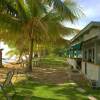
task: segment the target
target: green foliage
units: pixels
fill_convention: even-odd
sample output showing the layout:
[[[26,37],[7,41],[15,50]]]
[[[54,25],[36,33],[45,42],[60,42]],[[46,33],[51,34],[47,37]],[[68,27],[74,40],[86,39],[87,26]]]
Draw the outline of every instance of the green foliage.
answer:
[[[82,14],[81,10],[77,8],[75,3],[73,2],[67,1],[69,2],[60,0],[14,0],[0,0],[0,11],[1,9],[0,16],[0,39],[9,45],[12,46],[17,49],[20,53],[24,51],[25,53],[26,51],[28,55],[29,53],[29,66],[32,67],[32,63],[33,49],[34,46],[32,45],[43,44],[44,44],[45,41],[48,44],[50,42],[54,43],[61,39],[61,36],[67,34],[73,33],[74,32],[78,32],[76,31],[78,30],[67,27],[65,27],[60,23],[65,20],[72,22],[80,17],[76,15]]]
[[[66,48],[62,47],[64,48],[58,48],[60,47],[54,49],[54,54],[57,55],[61,57],[66,57],[66,52],[67,52]]]
[[[72,84],[67,82],[67,83],[59,85],[49,84],[45,84],[37,82],[34,82],[30,80],[29,82],[29,80],[25,80],[25,81],[20,82],[16,84],[16,88],[17,94],[15,95],[13,100],[23,100],[27,98],[27,99],[32,100],[71,100],[75,99],[80,100],[88,100],[88,96],[91,95],[95,96],[98,100],[100,99],[100,90],[95,90],[95,91],[91,89],[86,89],[86,92],[84,93],[80,93],[82,92],[77,91],[77,88],[80,88],[76,85],[78,84]]]
[[[68,33],[74,32],[76,30],[66,27],[66,28],[59,23],[62,21],[62,17],[66,18],[67,19],[66,17],[64,17],[64,14],[67,14],[67,17],[69,17],[68,19],[72,21],[76,19],[74,17],[76,17],[77,19],[77,15],[74,15],[73,12],[70,11],[70,6],[72,2],[65,3],[60,0],[47,0],[47,2],[44,0],[43,1],[39,0],[26,0],[26,2],[23,1],[25,0],[15,0],[17,1],[9,0],[1,0],[2,12],[1,10],[0,17],[0,25],[1,31],[0,33],[5,33],[2,35],[6,35],[6,37],[4,38],[2,37],[0,37],[4,39],[5,42],[5,38],[10,38],[7,40],[10,40],[15,41],[13,40],[12,40],[15,35],[15,33],[20,32],[20,36],[18,36],[22,39],[23,37],[26,42],[27,42],[28,37],[32,38],[37,42],[47,40],[45,41],[50,41],[51,39],[55,41],[57,37],[58,38],[59,38],[59,34]],[[73,7],[75,6],[73,2]],[[8,37],[8,35],[11,37],[11,38]],[[17,40],[19,39],[14,38]],[[75,16],[73,17],[72,17],[70,16]],[[50,39],[50,40],[47,39],[51,38]],[[58,13],[60,12],[61,14]],[[5,7],[6,5],[6,9]]]

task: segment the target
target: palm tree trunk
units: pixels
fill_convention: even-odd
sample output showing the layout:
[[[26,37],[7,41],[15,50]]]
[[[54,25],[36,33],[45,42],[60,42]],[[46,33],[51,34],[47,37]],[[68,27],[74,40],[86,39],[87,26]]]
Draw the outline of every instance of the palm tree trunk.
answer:
[[[28,71],[31,72],[32,72],[32,64],[33,52],[33,39],[31,39],[30,43],[30,47],[29,58]]]
[[[0,68],[3,68],[2,61],[2,49],[0,49]]]

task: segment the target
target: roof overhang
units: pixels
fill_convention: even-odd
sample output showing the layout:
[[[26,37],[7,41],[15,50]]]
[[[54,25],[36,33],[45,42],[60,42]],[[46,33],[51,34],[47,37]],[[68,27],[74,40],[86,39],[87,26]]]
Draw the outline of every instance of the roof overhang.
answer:
[[[86,31],[88,31],[93,27],[100,27],[100,22],[92,22],[90,23],[84,28],[78,33],[80,34],[78,34],[70,41],[73,42],[83,35],[84,33],[85,35]]]

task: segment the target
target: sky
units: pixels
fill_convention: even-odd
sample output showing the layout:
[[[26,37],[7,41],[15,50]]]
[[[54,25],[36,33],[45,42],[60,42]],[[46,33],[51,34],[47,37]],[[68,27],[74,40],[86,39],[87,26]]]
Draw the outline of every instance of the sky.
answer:
[[[68,22],[64,22],[63,24],[68,27],[76,28],[80,30],[81,30],[88,24],[92,21],[100,21],[100,0],[73,0],[77,3],[78,7],[80,7],[83,12],[85,16],[84,16],[80,19],[79,20],[74,22],[74,24]],[[69,40],[73,38],[75,36],[73,35],[74,36],[70,35],[68,36],[66,36],[65,39]]]
[[[0,42],[0,48],[4,49],[3,50],[2,52],[4,52],[2,54],[3,58],[8,57],[6,54],[10,49],[9,47],[2,42]]]
[[[78,5],[79,6],[80,6],[85,15],[85,16],[80,19],[81,20],[76,21],[73,25],[69,23],[67,25],[66,22],[64,24],[67,26],[76,27],[74,28],[82,29],[89,23],[92,21],[100,21],[100,0],[74,0]]]

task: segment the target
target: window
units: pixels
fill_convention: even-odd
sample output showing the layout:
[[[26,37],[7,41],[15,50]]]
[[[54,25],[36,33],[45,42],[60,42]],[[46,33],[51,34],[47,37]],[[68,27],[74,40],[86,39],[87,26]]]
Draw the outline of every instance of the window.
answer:
[[[95,56],[95,51],[93,47],[92,52],[92,62],[94,62]]]
[[[91,62],[92,62],[92,49],[89,49],[88,52],[88,61]]]
[[[87,74],[87,63],[85,63],[85,74]]]
[[[84,60],[87,60],[87,51],[85,49],[84,54]]]
[[[93,48],[88,49],[86,52],[85,50],[84,59],[87,60],[89,62],[93,62],[94,64],[95,54],[95,49]]]

